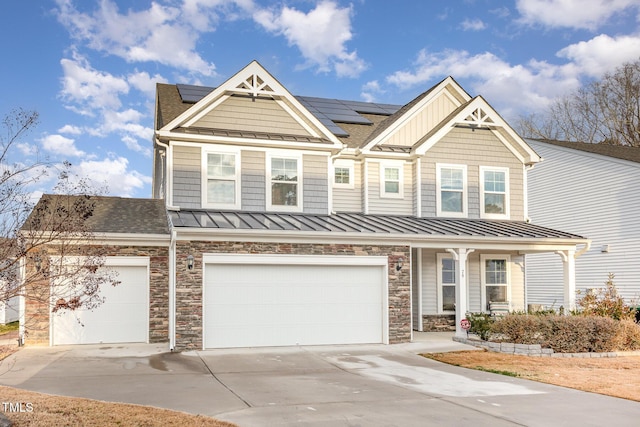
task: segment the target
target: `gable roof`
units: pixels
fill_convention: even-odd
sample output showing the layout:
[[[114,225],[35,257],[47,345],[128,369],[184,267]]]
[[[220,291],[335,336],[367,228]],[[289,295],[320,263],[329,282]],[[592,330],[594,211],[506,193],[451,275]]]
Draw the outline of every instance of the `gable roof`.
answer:
[[[165,201],[161,199],[149,199],[95,196],[57,195],[44,194],[33,209],[29,217],[21,229],[37,228],[38,224],[48,224],[46,218],[36,218],[36,215],[53,215],[59,205],[71,205],[80,199],[84,199],[93,205],[90,216],[86,220],[86,225],[91,232],[100,233],[169,235],[169,222],[165,207]]]
[[[640,147],[621,146],[604,144],[596,144],[581,142],[562,141],[541,139],[530,139],[533,141],[537,141],[553,145],[577,150],[597,154],[628,161],[640,163]]]

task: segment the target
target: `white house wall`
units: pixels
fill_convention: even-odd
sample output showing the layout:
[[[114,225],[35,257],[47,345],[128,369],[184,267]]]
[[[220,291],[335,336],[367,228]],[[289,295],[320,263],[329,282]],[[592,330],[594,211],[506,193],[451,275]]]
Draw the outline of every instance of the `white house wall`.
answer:
[[[354,162],[354,175],[353,173],[354,184],[353,188],[343,188],[335,187],[332,189],[333,195],[333,210],[337,212],[362,212],[363,210],[362,200],[363,190],[362,165],[360,162]]]
[[[609,273],[615,273],[614,282],[622,295],[631,300],[640,297],[640,222],[640,164],[529,140],[530,145],[545,159],[528,174],[529,200],[529,214],[533,223],[577,234],[592,239],[591,249],[576,260],[576,289],[583,290],[602,287]],[[528,302],[549,305],[556,301],[562,301],[561,264],[559,256],[549,255],[527,256]],[[608,252],[603,252],[608,244]]]

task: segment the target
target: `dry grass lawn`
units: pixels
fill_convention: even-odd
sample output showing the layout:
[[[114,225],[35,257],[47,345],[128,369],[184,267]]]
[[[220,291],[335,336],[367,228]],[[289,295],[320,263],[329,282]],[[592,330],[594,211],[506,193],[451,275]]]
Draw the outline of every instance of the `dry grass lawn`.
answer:
[[[426,354],[423,356],[442,362],[462,367],[506,374],[526,379],[632,400],[640,401],[640,357],[636,356],[585,359],[581,358],[545,358],[506,354],[484,351],[463,351],[459,352]]]

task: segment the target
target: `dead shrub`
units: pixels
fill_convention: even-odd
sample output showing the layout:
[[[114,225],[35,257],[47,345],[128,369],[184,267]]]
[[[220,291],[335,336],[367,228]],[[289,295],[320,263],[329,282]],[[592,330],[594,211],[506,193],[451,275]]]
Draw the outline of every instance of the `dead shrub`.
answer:
[[[544,320],[543,316],[523,314],[511,314],[503,317],[491,325],[491,334],[500,337],[502,341],[510,342],[518,344],[541,344],[545,335],[544,330],[546,326]]]
[[[618,322],[618,328],[616,338],[615,336],[616,349],[623,350],[640,350],[640,325],[633,320],[629,319],[625,319]]]
[[[616,337],[618,334],[618,322],[610,318],[594,316],[585,317],[581,316],[549,316],[544,319],[547,324],[544,329],[545,337],[543,346],[551,348],[556,352],[563,353],[596,352],[602,352],[613,351],[616,346]]]

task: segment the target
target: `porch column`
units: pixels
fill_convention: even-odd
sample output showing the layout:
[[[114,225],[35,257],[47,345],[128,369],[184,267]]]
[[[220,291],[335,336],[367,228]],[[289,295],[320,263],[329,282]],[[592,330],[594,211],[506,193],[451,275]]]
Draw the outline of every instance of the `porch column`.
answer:
[[[575,309],[576,297],[576,288],[575,265],[575,250],[567,250],[565,251],[561,251],[555,252],[562,258],[563,264],[563,275],[564,301],[563,305],[565,310],[565,314],[568,314],[570,311]]]
[[[456,336],[466,338],[467,332],[461,328],[460,321],[465,318],[468,310],[467,303],[467,286],[466,279],[467,275],[466,271],[467,257],[475,249],[460,248],[455,249],[447,249],[448,252],[452,254],[453,258],[457,261],[456,275],[455,300],[455,308]]]

